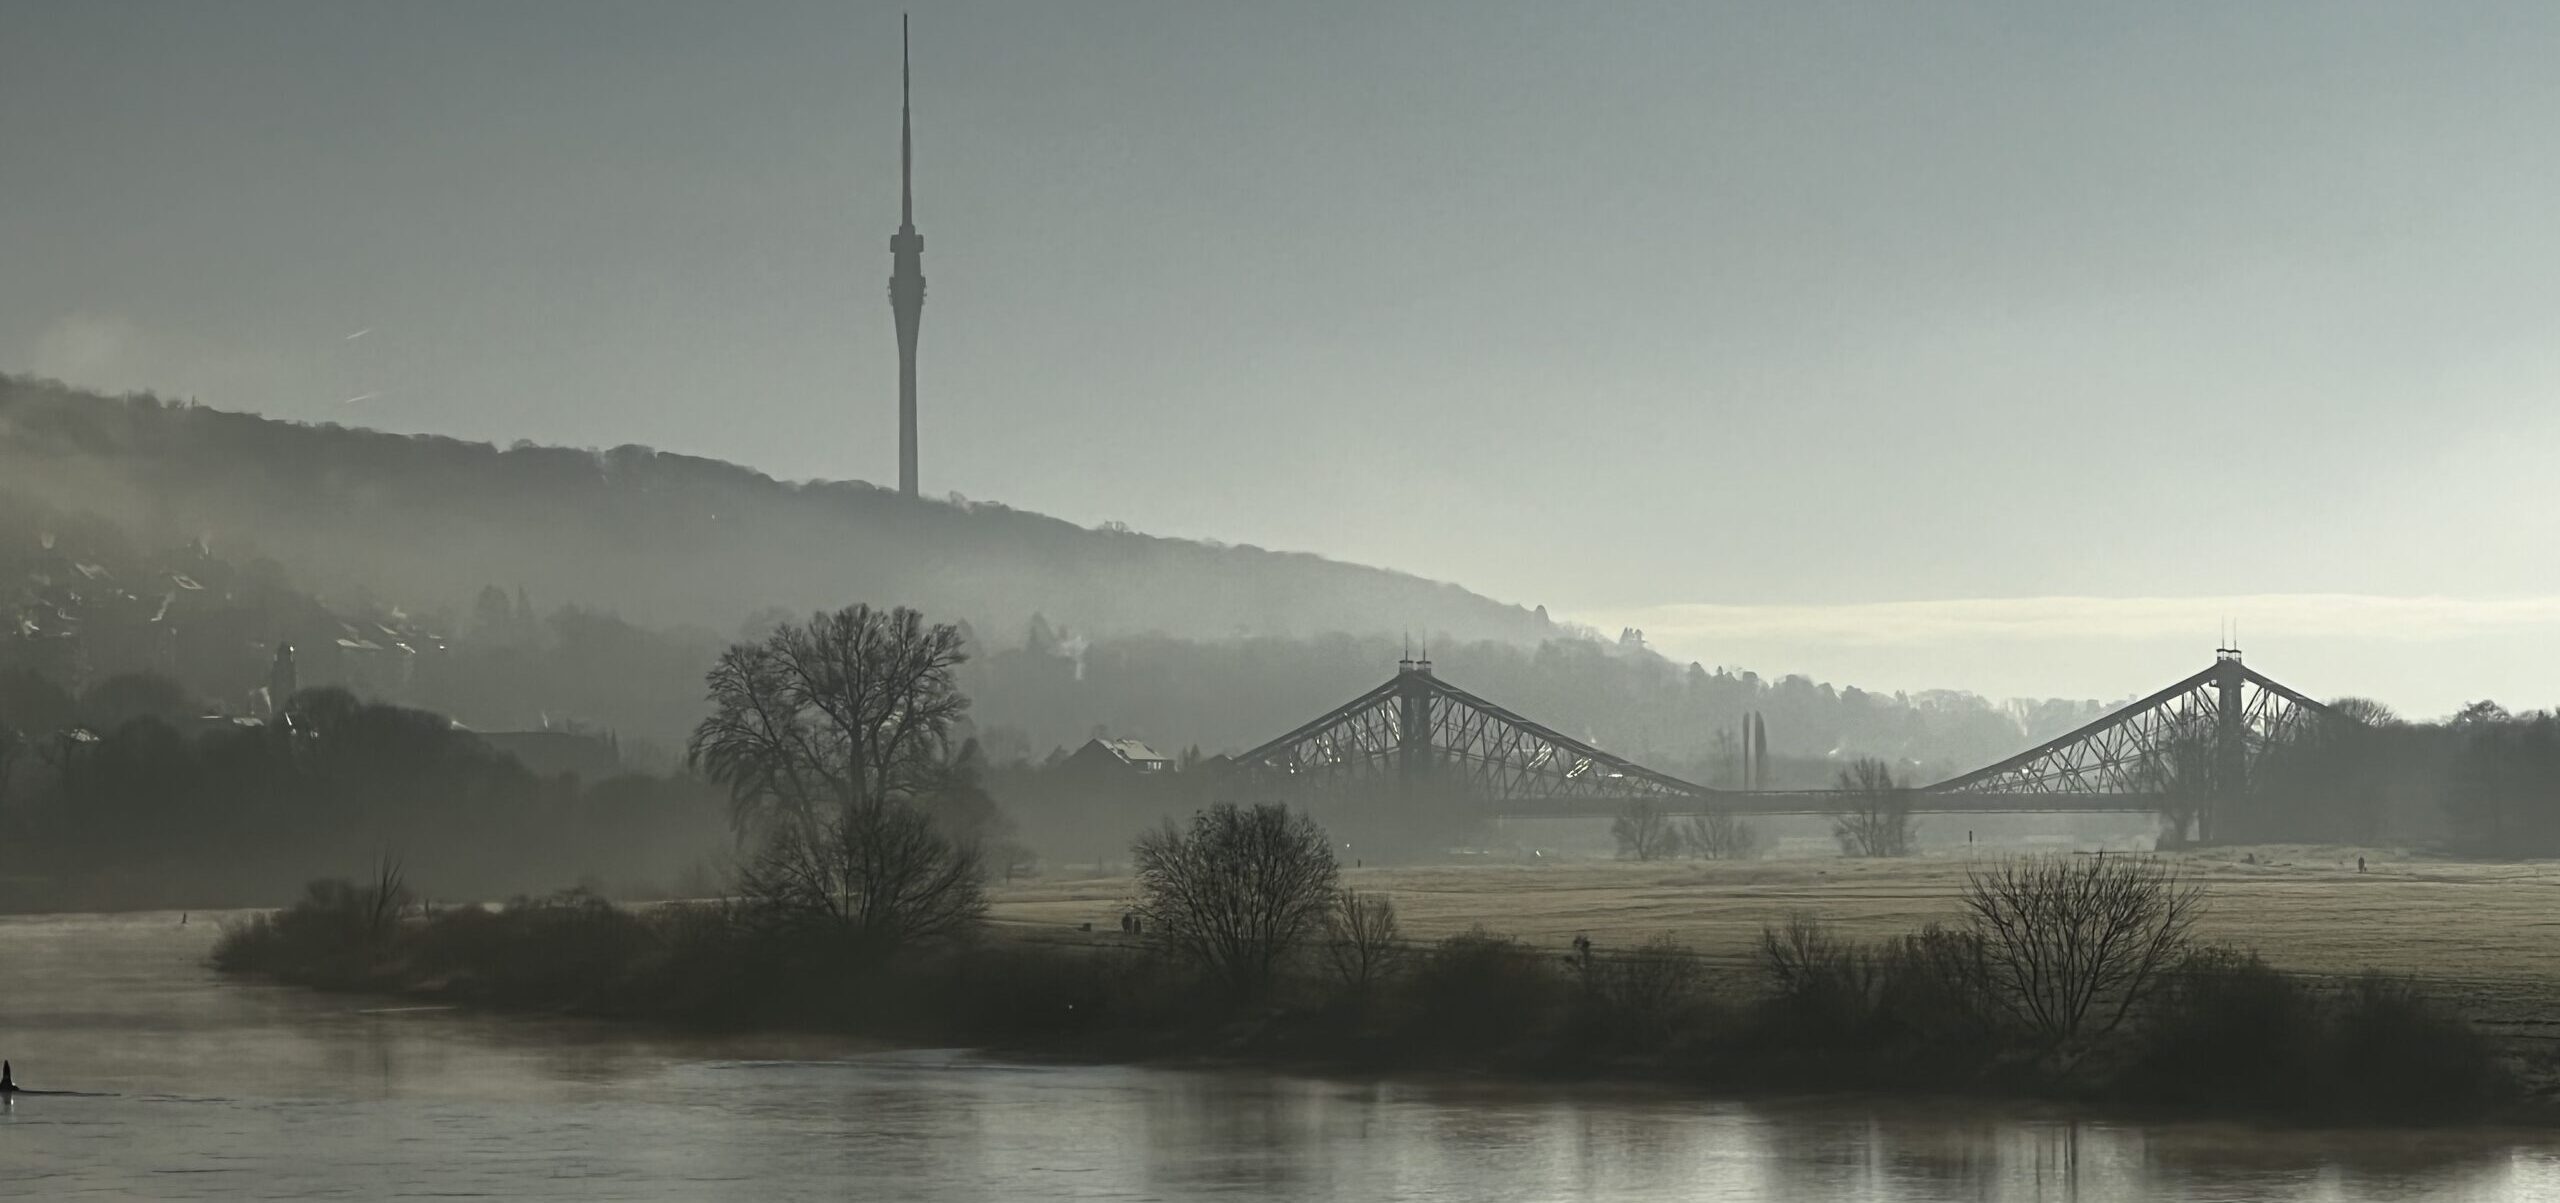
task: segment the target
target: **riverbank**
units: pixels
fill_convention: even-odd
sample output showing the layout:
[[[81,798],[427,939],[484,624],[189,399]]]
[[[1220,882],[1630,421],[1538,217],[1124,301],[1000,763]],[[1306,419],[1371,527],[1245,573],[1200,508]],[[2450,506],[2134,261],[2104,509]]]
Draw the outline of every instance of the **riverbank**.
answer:
[[[247,1193],[346,1198],[402,1196],[648,1200],[841,1198],[866,1188],[919,1203],[1110,1196],[1199,1203],[1377,1198],[1735,1200],[1863,1199],[1888,1203],[1997,1198],[2542,1201],[2560,1192],[2560,1137],[2548,1129],[2471,1126],[2410,1131],[2155,1120],[2138,1111],[1942,1099],[1721,1099],[1702,1089],[1514,1082],[1461,1074],[1323,1075],[990,1058],[943,1051],[865,1052],[871,1042],[782,1034],[703,1035],[658,1026],[412,1003],[230,979],[204,969],[216,930],[201,910],[183,927],[177,913],[0,918],[0,957],[13,975],[5,1035],[21,1081],[106,1093],[102,1098],[21,1100],[1,1132],[12,1178],[48,1197],[227,1199]]]
[[[2251,845],[2200,849],[2166,856],[2185,878],[2210,892],[2195,931],[2205,941],[2264,951],[2292,972],[2340,980],[2375,971],[2417,979],[2496,1040],[2523,1055],[2560,1046],[2560,945],[2550,937],[2549,917],[2560,908],[2560,861],[2470,861],[2391,846]],[[1875,942],[1957,917],[1969,857],[1926,855],[1869,860],[1828,857],[1730,862],[1593,860],[1344,868],[1343,885],[1395,899],[1404,933],[1429,941],[1483,925],[1561,954],[1579,933],[1613,949],[1667,936],[1696,951],[1718,976],[1749,975],[1756,968],[1760,931],[1796,912],[1812,912],[1846,939]],[[1070,932],[1089,922],[1105,937],[1136,892],[1124,874],[1062,874],[990,890],[992,921],[1021,933]]]
[[[1399,946],[1372,980],[1352,982],[1309,955],[1253,1000],[1227,998],[1144,938],[994,924],[978,940],[891,952],[854,948],[815,932],[772,929],[726,904],[676,904],[633,910],[574,894],[385,922],[348,896],[320,896],[228,931],[214,957],[220,969],[319,989],[392,994],[415,1001],[662,1023],[697,1029],[822,1031],[918,1045],[978,1047],[1010,1055],[1094,1061],[1229,1063],[1334,1071],[1664,1083],[1736,1096],[1843,1091],[2064,1100],[2312,1120],[2435,1122],[2508,1115],[2541,1122],[2549,1108],[2520,1065],[2417,984],[2378,976],[2316,982],[2221,948],[2180,963],[2172,981],[2126,1025],[2061,1049],[2029,1042],[1953,980],[1922,939],[1857,940],[1816,924],[1788,934],[1794,958],[1714,959],[1670,938],[1569,954],[1479,930]]]

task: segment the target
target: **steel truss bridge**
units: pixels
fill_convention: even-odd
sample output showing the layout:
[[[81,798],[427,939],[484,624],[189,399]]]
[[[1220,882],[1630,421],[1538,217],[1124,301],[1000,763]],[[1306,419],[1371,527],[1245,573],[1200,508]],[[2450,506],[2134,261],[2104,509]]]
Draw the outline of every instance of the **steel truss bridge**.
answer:
[[[1669,813],[1832,814],[1844,806],[1841,790],[1728,790],[1703,786],[1652,770],[1556,731],[1439,678],[1428,660],[1406,661],[1386,683],[1237,758],[1231,763],[1257,793],[1303,801],[1407,796],[1460,799],[1481,813],[1507,817],[1608,815],[1641,801]],[[2221,650],[2209,667],[2079,728],[2001,761],[1912,791],[1912,811],[1928,813],[2071,812],[2159,812],[2180,799],[2241,793],[2265,755],[2334,715],[2330,708],[2245,666],[2235,650]]]

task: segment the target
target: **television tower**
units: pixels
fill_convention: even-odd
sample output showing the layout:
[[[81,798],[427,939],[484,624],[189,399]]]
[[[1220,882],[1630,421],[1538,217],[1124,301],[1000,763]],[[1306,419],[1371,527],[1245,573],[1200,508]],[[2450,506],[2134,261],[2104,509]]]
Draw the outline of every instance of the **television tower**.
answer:
[[[922,238],[913,224],[912,183],[911,72],[907,50],[906,17],[902,15],[902,116],[901,129],[902,215],[899,230],[892,238],[893,270],[889,286],[899,345],[900,491],[909,498],[918,495],[916,361],[917,339],[927,283],[921,269]]]

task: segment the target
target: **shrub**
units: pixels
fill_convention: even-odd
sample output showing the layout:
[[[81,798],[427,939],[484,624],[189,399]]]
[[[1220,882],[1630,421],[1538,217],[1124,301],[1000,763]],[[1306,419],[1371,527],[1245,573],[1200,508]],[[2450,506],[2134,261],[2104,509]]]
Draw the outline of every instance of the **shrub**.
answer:
[[[1761,964],[1774,987],[1772,1015],[1778,1028],[1802,1038],[1824,1041],[1864,1040],[1875,1019],[1876,969],[1874,958],[1854,944],[1838,937],[1813,916],[1800,912],[1790,914],[1782,925],[1762,929]]]
[[[2469,1024],[2406,980],[2367,973],[2325,994],[2265,964],[2256,954],[2217,948],[2194,951],[2162,978],[2162,987],[2144,1013],[2134,1054],[2120,1084],[2128,1095],[2152,1101],[2354,1119],[2415,1122],[2469,1119],[2508,1096],[2514,1085],[2502,1062]]]
[[[496,913],[473,907],[449,911],[428,922],[416,937],[416,971],[448,980],[450,988],[493,1001],[586,1009],[643,1010],[646,991],[629,989],[636,968],[658,945],[661,935],[639,917],[582,888],[539,898],[518,898]]]
[[[1518,940],[1492,935],[1480,927],[1444,939],[1430,949],[1407,977],[1403,997],[1411,1009],[1406,1017],[1408,1041],[1423,1047],[1487,1054],[1514,1044],[1552,1025],[1563,993],[1561,981],[1549,958]]]
[[[811,823],[778,823],[768,835],[762,851],[739,873],[739,891],[761,916],[778,926],[820,930],[873,950],[888,950],[908,943],[973,934],[985,909],[982,866],[976,846],[957,840],[923,811],[900,800],[874,800],[846,805]]]
[[[1690,816],[1684,821],[1682,839],[1690,854],[1700,859],[1721,860],[1748,860],[1759,856],[1761,840],[1758,829],[1730,810],[1719,807],[1705,813]]]
[[[2369,972],[2348,983],[2336,1001],[2323,1060],[2340,1079],[2326,1097],[2358,1118],[2383,1118],[2402,1122],[2455,1120],[2474,1116],[2508,1095],[2513,1085],[2505,1068],[2480,1035],[2463,1018],[2432,999],[2415,982]]]
[[[1975,984],[1973,942],[1967,933],[1935,926],[1870,947],[1842,940],[1814,918],[1800,913],[1762,931],[1762,967],[1773,986],[1736,1050],[1745,1061],[1782,1062],[1809,1081],[1837,1085],[1923,1077],[1937,1082],[1978,1067],[2002,1050],[1999,1023]]]
[[[2159,991],[2144,1011],[2124,1086],[2137,1097],[2162,1102],[2262,1108],[2293,1107],[2305,1102],[2317,1086],[2312,1075],[2318,1059],[2318,1001],[2297,980],[2268,966],[2256,953],[2216,946],[2192,950],[2162,977]]]
[[[935,1001],[933,1014],[921,1018],[945,1032],[957,1031],[973,1041],[1005,1042],[1112,1037],[1150,1043],[1224,1016],[1223,1009],[1199,1007],[1183,967],[1139,950],[1082,946],[1058,947],[996,941],[946,954],[914,969],[925,980],[917,992]]]
[[[1393,899],[1381,894],[1345,890],[1339,891],[1327,916],[1326,951],[1328,960],[1345,986],[1364,996],[1378,980],[1394,972],[1402,960],[1399,925]]]
[[[1980,942],[1971,933],[1931,923],[1919,932],[1886,941],[1871,955],[1875,1018],[1885,1029],[1881,1038],[1926,1044],[1939,1052],[1982,1053],[1996,1051],[2001,1029],[2000,1016],[1979,987]]]
[[[1695,951],[1667,933],[1655,936],[1631,952],[1594,958],[1586,971],[1595,1033],[1606,1043],[1623,1048],[1656,1048],[1672,1038],[1681,1024],[1700,1004],[1704,969]]]
[[[396,859],[379,860],[370,879],[361,885],[343,878],[315,880],[306,886],[304,897],[282,911],[252,916],[247,922],[226,928],[212,952],[215,966],[227,972],[266,973],[307,984],[349,989],[369,982],[414,900]]]
[[[786,945],[737,904],[721,901],[671,903],[651,908],[643,916],[655,939],[634,961],[628,979],[648,993],[647,1010],[673,1018],[710,1026],[730,1026],[783,1015],[797,1007],[813,983],[806,967],[795,965]],[[830,956],[822,965],[843,959]]]
[[[1611,829],[1621,858],[1648,862],[1676,854],[1681,847],[1682,837],[1670,818],[1650,802],[1637,801],[1629,804],[1613,819]]]

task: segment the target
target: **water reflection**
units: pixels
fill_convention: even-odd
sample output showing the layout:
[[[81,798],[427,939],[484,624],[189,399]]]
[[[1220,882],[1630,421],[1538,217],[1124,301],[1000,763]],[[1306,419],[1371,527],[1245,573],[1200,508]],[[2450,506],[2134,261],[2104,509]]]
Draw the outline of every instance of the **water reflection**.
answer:
[[[991,1064],[949,1051],[866,1051],[837,1041],[769,1037],[711,1041],[627,1028],[448,1012],[382,1011],[380,1003],[221,983],[201,966],[209,927],[139,917],[0,920],[0,959],[12,984],[0,1045],[32,1083],[118,1091],[106,1100],[26,1100],[0,1113],[0,1157],[19,1196],[205,1197],[473,1193],[522,1198],[993,1198],[1541,1200],[1545,1199],[1974,1201],[2053,1200],[2516,1200],[2560,1197],[2552,1147],[2539,1132],[2314,1132],[2090,1121],[2060,1113],[1960,1104],[1737,1104],[1650,1092],[1552,1089],[1450,1082],[1336,1082],[1250,1073]]]

